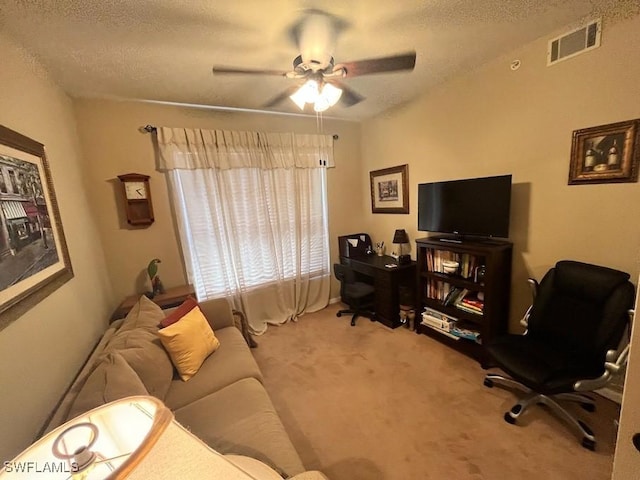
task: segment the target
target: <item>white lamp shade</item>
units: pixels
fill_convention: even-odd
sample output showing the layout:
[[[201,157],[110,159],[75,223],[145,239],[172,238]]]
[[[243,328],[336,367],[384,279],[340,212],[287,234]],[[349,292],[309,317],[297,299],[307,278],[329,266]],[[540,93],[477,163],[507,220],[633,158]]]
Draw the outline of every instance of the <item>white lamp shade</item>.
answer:
[[[302,111],[306,103],[315,103],[317,99],[319,94],[318,88],[318,84],[314,79],[310,79],[292,95],[290,97]]]
[[[333,106],[337,103],[340,98],[342,94],[342,89],[339,88],[330,83],[326,83],[322,89],[321,96],[328,102],[329,106]]]
[[[228,458],[213,450],[174,420],[173,415],[159,400],[144,395],[121,399],[99,407],[70,421],[54,430],[39,440],[10,462],[5,462],[0,474],[0,480],[16,480],[44,478],[48,480],[77,479],[87,480],[100,479],[129,479],[133,480],[194,478],[203,479],[248,480],[254,479],[270,480],[279,477],[276,472],[261,463],[260,476],[248,473],[248,469],[237,467],[243,463],[232,457]],[[81,468],[82,459],[91,457],[86,468]]]
[[[318,97],[314,105],[314,111],[318,112],[322,112],[328,109],[330,106],[329,102],[323,97]]]
[[[303,87],[299,88],[294,94],[290,96],[291,100],[302,110],[303,110],[306,103],[305,95],[304,94]]]
[[[326,110],[330,107],[336,104],[342,94],[342,90],[336,87],[331,84],[325,84],[322,89],[321,93],[318,95],[314,105],[314,110],[317,112],[322,112]]]

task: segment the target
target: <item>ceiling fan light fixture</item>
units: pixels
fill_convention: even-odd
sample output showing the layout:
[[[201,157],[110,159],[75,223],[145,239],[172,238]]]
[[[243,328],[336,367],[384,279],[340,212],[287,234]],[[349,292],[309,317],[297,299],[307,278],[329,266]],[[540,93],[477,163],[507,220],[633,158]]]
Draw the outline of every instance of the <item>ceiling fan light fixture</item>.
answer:
[[[314,110],[317,112],[322,112],[333,106],[337,103],[340,98],[342,94],[342,89],[328,83],[323,86],[321,91],[316,100],[314,106]]]
[[[304,98],[303,97],[304,93],[302,92],[302,88],[297,90],[294,94],[290,95],[290,99],[297,105],[300,110],[303,110],[306,103]]]
[[[327,82],[322,89],[320,96],[320,98],[324,99],[328,102],[329,106],[333,106],[337,103],[340,98],[342,94],[342,89],[339,88]]]
[[[319,91],[317,80],[310,79],[293,94],[289,97],[302,111],[307,103],[313,104],[315,112],[322,112],[335,105],[342,95],[342,89],[327,83],[322,86]]]
[[[314,104],[314,111],[317,112],[323,112],[329,108],[331,106],[326,98],[322,97],[319,97]]]
[[[316,80],[309,80],[294,93],[290,97],[293,102],[302,110],[303,110],[306,103],[315,103],[319,96],[318,84]]]

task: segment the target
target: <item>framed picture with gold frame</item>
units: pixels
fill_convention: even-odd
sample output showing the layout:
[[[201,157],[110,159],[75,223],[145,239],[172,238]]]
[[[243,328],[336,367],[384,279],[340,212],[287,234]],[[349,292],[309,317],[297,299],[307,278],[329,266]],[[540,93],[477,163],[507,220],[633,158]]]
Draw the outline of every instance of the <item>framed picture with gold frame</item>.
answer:
[[[370,171],[370,181],[372,213],[382,213],[405,214],[409,214],[408,169],[407,164],[374,171]]]
[[[0,330],[5,327],[73,277],[73,273],[48,162],[45,153],[44,145],[15,131],[0,125]]]
[[[640,157],[640,119],[626,121],[573,131],[569,178],[568,185],[606,183],[636,182],[638,178],[638,165]]]

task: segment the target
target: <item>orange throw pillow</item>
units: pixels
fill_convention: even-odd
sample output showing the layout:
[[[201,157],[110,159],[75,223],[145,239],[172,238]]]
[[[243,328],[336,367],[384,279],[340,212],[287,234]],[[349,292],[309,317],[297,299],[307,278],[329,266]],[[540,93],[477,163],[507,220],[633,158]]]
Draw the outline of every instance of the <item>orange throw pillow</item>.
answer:
[[[192,310],[195,307],[199,305],[197,301],[193,296],[188,296],[184,302],[179,306],[171,313],[162,320],[159,325],[159,328],[164,328],[171,325],[179,320]]]

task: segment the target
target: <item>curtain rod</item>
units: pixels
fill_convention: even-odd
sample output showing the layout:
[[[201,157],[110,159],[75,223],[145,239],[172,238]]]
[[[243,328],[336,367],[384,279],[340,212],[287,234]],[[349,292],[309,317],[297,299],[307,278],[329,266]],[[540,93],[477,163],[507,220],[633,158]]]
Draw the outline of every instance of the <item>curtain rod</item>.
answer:
[[[152,133],[157,131],[157,127],[149,124],[146,125],[138,128],[141,133]],[[337,134],[333,134],[332,137],[335,141],[339,139],[339,135]]]

